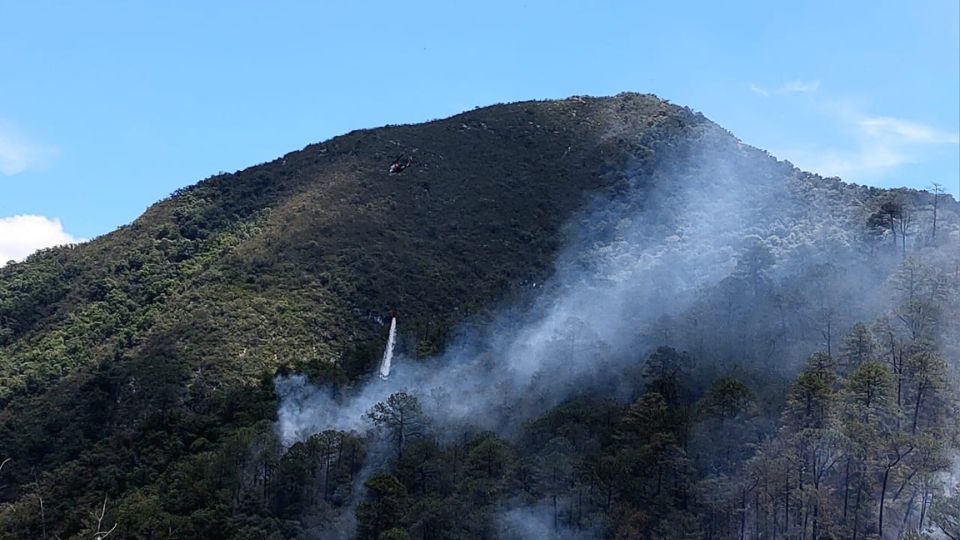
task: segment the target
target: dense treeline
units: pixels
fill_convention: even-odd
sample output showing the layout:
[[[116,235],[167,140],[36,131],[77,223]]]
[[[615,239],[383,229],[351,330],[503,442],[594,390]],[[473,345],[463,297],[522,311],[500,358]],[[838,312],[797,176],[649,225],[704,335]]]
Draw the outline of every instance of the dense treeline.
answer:
[[[452,431],[426,417],[415,393],[398,393],[369,410],[370,434],[326,431],[284,449],[269,421],[230,435],[213,451],[194,440],[195,457],[148,491],[139,491],[109,511],[128,537],[190,537],[287,538],[355,527],[358,538],[493,538],[536,534],[623,538],[876,538],[881,528],[889,534],[953,533],[959,509],[946,481],[958,448],[957,386],[943,353],[950,322],[941,317],[956,312],[957,285],[938,281],[934,270],[909,259],[894,277],[897,307],[875,321],[858,322],[837,335],[834,353],[814,352],[796,376],[783,378],[751,366],[725,370],[664,345],[619,376],[630,380],[633,396],[624,403],[609,400],[597,389],[581,393],[507,437],[488,432]]]
[[[909,260],[896,277],[900,303],[888,317],[855,325],[837,340],[835,353],[813,353],[794,380],[777,380],[764,373],[732,372],[707,380],[696,358],[665,347],[654,352],[635,376],[637,397],[626,407],[586,394],[529,423],[516,440],[502,440],[490,434],[474,434],[454,443],[438,443],[436,437],[419,436],[405,452],[397,452],[387,469],[368,483],[367,500],[358,511],[360,537],[462,538],[492,536],[494,530],[507,537],[534,521],[543,535],[583,532],[615,538],[876,538],[882,529],[886,535],[957,534],[958,511],[949,478],[958,449],[957,386],[941,347],[947,302],[956,302],[957,287],[930,279],[912,280],[923,268]],[[527,517],[502,513],[516,507],[530,509]],[[388,423],[389,434],[395,441],[402,427]],[[479,493],[496,495],[493,500],[477,497],[476,482],[483,486]],[[416,399],[395,394],[390,401]]]
[[[166,530],[171,537],[293,537],[349,524],[345,514],[355,513],[358,538],[477,538],[506,536],[533,527],[547,535],[580,533],[615,538],[872,538],[882,529],[891,532],[950,530],[958,511],[943,480],[957,450],[956,388],[939,350],[924,337],[894,330],[886,319],[871,325],[859,323],[842,339],[837,356],[815,353],[794,381],[758,379],[755,373],[733,373],[705,381],[695,358],[666,347],[656,350],[632,376],[637,395],[627,406],[583,394],[527,424],[515,439],[468,431],[452,439],[425,417],[414,394],[395,394],[369,412],[372,425],[381,428],[373,438],[332,431],[317,434],[284,450],[268,423],[239,433],[220,449],[162,484],[159,492],[140,494],[114,512],[129,537],[151,538],[151,531]],[[366,451],[381,452],[384,464],[379,471],[362,471]],[[786,393],[781,407],[765,407]]]

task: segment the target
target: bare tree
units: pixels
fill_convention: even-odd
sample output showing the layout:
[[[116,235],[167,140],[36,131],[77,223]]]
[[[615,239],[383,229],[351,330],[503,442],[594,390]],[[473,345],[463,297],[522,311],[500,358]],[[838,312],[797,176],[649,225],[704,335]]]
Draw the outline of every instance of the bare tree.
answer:
[[[3,467],[9,462],[13,459],[8,457],[1,462],[0,463],[0,472],[2,472]],[[0,489],[3,489],[6,485],[0,484]]]
[[[887,459],[886,463],[882,463],[883,473],[879,505],[878,530],[883,537],[883,531],[885,503],[889,479],[893,470],[907,457],[916,449],[913,445],[906,446],[906,441],[895,440],[885,453]]]
[[[105,495],[103,504],[99,512],[94,514],[94,516],[97,520],[97,527],[94,535],[93,540],[102,540],[112,533],[116,528],[118,524],[116,522],[109,530],[103,531],[103,520],[105,515],[107,502],[107,498]]]
[[[906,239],[913,221],[913,214],[910,207],[901,201],[899,204],[899,214],[895,222],[895,226],[899,229],[903,256],[906,257]]]
[[[40,486],[39,481],[37,477],[36,472],[34,472],[34,483],[36,490],[35,494],[38,500],[40,512],[42,537],[45,540],[46,540],[46,534],[45,515],[44,504],[43,499],[40,493]]]
[[[933,202],[932,209],[933,213],[932,220],[931,243],[936,243],[936,239],[938,219],[938,209],[940,196],[944,193],[943,187],[940,183],[932,182],[930,191],[933,196]]]

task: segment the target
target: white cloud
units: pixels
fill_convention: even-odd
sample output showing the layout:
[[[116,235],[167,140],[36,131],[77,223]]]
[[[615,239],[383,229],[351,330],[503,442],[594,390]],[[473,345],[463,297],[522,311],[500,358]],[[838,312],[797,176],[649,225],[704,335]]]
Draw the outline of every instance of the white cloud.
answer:
[[[912,161],[909,156],[895,148],[882,145],[868,145],[848,150],[827,148],[821,149],[791,149],[782,151],[778,153],[802,169],[820,174],[824,176],[835,176],[843,178],[849,181],[855,181],[865,178],[876,178],[899,166]]]
[[[805,81],[801,80],[794,80],[786,83],[777,90],[777,94],[804,93],[816,92],[820,86],[820,80]]]
[[[782,155],[800,167],[827,176],[839,176],[852,180],[878,178],[902,165],[921,161],[931,146],[960,144],[960,136],[920,123],[887,116],[860,115],[845,107],[833,107],[833,113],[842,129],[852,134],[852,140],[847,148],[818,148],[799,150],[784,150]]]
[[[757,85],[753,83],[749,83],[748,87],[750,91],[762,97],[767,98],[770,96],[770,92],[765,88]]]
[[[929,126],[896,118],[881,116],[870,116],[861,118],[857,122],[860,130],[866,136],[878,139],[895,139],[905,143],[938,144],[960,144],[960,135],[941,131]]]
[[[764,98],[768,98],[772,95],[781,95],[799,93],[809,93],[817,91],[820,86],[820,80],[814,80],[806,81],[797,79],[787,82],[773,90],[766,87],[751,83],[748,85],[748,89],[752,92]]]
[[[36,143],[25,136],[11,124],[0,120],[0,176],[11,176],[32,168],[42,167],[47,164],[52,157],[56,155],[57,148]]]
[[[838,176],[852,181],[875,180],[894,172],[902,165],[921,162],[939,147],[960,144],[960,134],[943,131],[933,126],[910,120],[889,116],[864,113],[852,103],[819,99],[815,101],[815,110],[836,127],[830,137],[839,140],[830,146],[815,143],[791,149],[781,149],[774,153],[789,160],[801,168],[827,176]],[[812,88],[816,85],[795,81],[785,86],[795,88],[798,92],[802,88]]]
[[[0,266],[4,265],[11,260],[20,261],[38,249],[83,241],[64,231],[59,219],[52,219],[38,215],[18,215],[10,217],[0,218]]]

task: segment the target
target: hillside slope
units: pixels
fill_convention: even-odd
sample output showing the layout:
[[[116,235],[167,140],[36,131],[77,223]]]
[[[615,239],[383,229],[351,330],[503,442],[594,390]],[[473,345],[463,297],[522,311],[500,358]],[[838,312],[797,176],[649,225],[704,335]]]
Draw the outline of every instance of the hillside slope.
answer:
[[[187,491],[190,485],[226,469],[240,469],[276,417],[275,374],[301,372],[347,392],[374,370],[391,315],[402,319],[406,354],[424,358],[441,352],[456,329],[492,320],[498,308],[528,302],[532,284],[549,280],[564,246],[581,231],[568,226],[586,209],[630,192],[670,191],[670,164],[697,153],[705,137],[732,171],[747,171],[759,192],[786,193],[802,202],[796,215],[780,216],[783,254],[832,230],[867,236],[867,220],[891,194],[809,175],[739,142],[703,116],[648,95],[623,94],[613,98],[582,98],[492,106],[425,124],[356,131],[239,172],[211,177],[156,204],[132,224],[79,246],[46,250],[0,272],[0,459],[11,458],[0,475],[0,537],[74,536],[91,529],[91,514],[107,497],[116,520],[176,522],[185,536],[210,534],[229,516],[244,515],[243,485],[218,485],[219,498]],[[952,241],[960,227],[956,202],[939,199],[941,241]],[[930,206],[930,194],[900,191],[917,209]]]

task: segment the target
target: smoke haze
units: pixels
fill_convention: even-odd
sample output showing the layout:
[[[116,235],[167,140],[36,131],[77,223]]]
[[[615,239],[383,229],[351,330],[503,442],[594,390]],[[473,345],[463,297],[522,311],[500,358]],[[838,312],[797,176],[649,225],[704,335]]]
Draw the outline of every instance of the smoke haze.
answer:
[[[354,392],[338,396],[329,388],[312,385],[300,374],[276,379],[276,390],[280,397],[278,429],[286,446],[327,429],[365,433],[372,427],[363,415],[376,404],[399,390],[416,396],[442,439],[464,431],[491,430],[508,437],[526,422],[577,394],[594,393],[623,402],[634,398],[636,384],[625,374],[636,373],[651,350],[664,345],[687,351],[719,373],[740,369],[761,369],[790,376],[812,351],[834,349],[856,320],[873,321],[891,302],[890,276],[901,259],[894,250],[878,252],[864,238],[868,190],[807,174],[738,142],[716,126],[698,125],[695,136],[678,147],[654,149],[658,156],[654,168],[638,166],[636,156],[626,156],[606,174],[616,175],[615,190],[597,194],[565,229],[567,242],[547,283],[531,285],[529,303],[505,307],[492,323],[462,334],[440,356],[420,361],[397,355],[388,379],[372,378]],[[504,510],[500,518],[517,538],[547,538],[543,513],[533,507]],[[611,128],[608,137],[630,137],[623,129]],[[944,221],[942,229],[956,235],[957,223]],[[838,187],[846,194],[842,200],[834,196]]]

